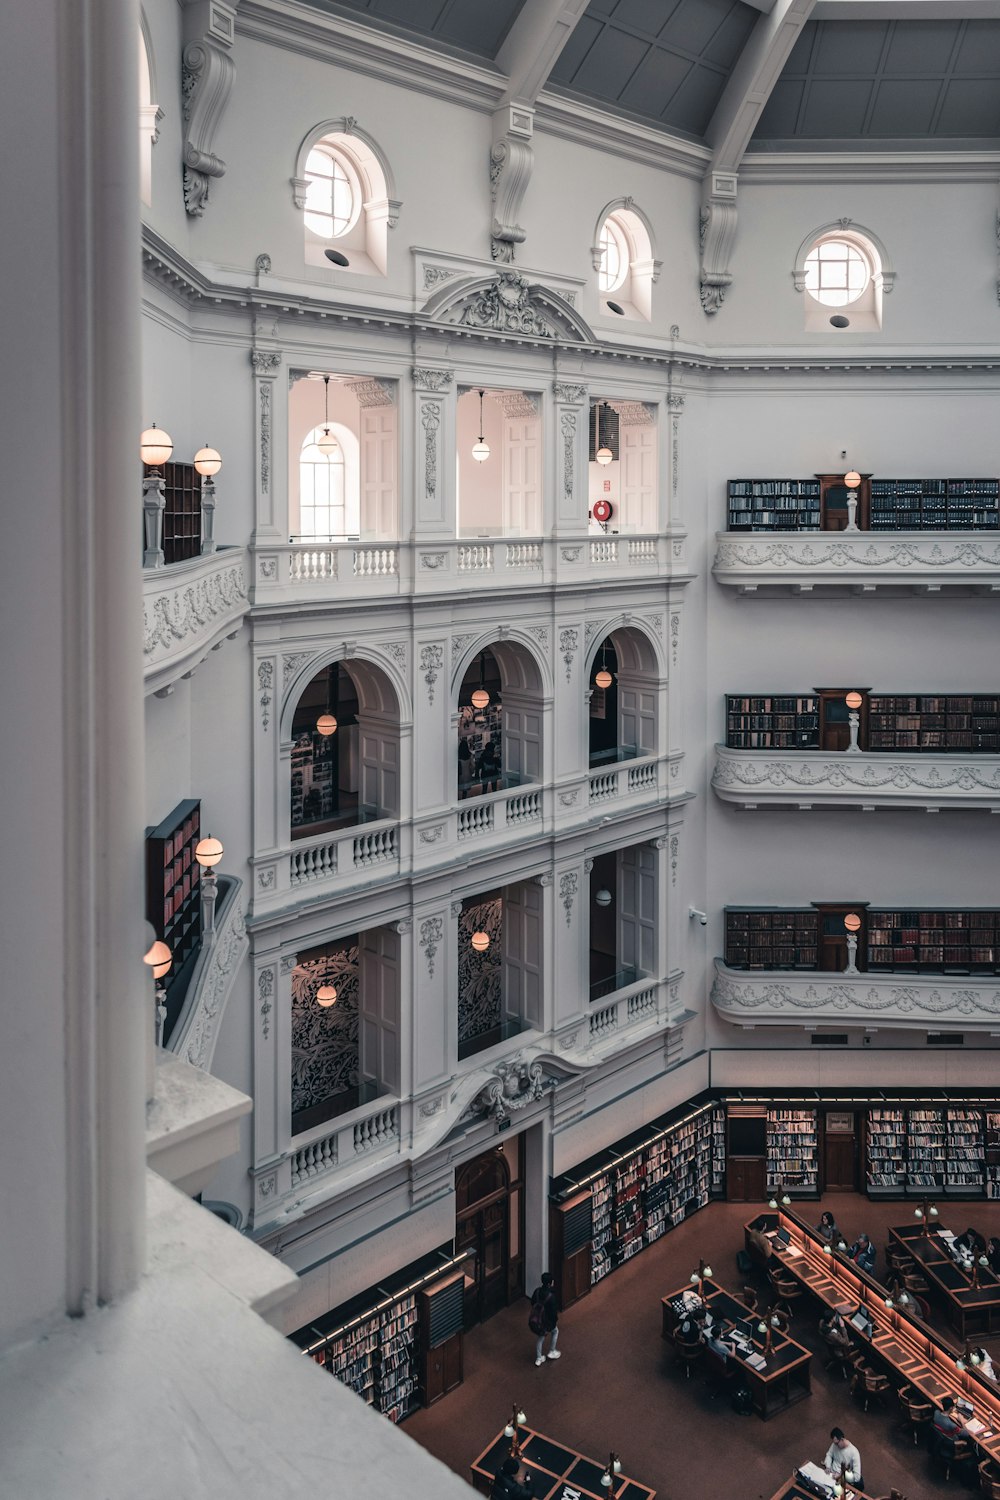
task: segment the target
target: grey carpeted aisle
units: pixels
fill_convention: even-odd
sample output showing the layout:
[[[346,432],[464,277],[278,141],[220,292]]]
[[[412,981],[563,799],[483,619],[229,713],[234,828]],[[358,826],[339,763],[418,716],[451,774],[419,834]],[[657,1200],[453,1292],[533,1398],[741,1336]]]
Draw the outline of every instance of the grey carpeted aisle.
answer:
[[[767,1500],[802,1461],[824,1457],[832,1425],[840,1425],[861,1450],[867,1492],[881,1497],[894,1485],[910,1500],[963,1491],[954,1477],[949,1485],[929,1471],[927,1453],[902,1431],[899,1405],[891,1393],[884,1409],[865,1413],[848,1397],[846,1382],[825,1373],[816,1329],[817,1311],[804,1299],[797,1304],[792,1336],[818,1352],[812,1363],[812,1395],[766,1422],[733,1414],[725,1396],[713,1401],[700,1372],[687,1381],[660,1335],[660,1297],[686,1280],[701,1254],[711,1265],[717,1280],[738,1294],[742,1283],[734,1257],[743,1244],[743,1223],[759,1210],[753,1204],[712,1204],[612,1274],[560,1318],[561,1359],[536,1369],[525,1300],[513,1305],[465,1336],[464,1384],[431,1409],[415,1413],[401,1429],[467,1479],[470,1463],[503,1426],[514,1399],[523,1406],[529,1426],[600,1460],[614,1447],[622,1454],[624,1471],[655,1488],[659,1500]],[[865,1229],[879,1247],[877,1274],[881,1276],[887,1227],[912,1220],[912,1203],[871,1203],[856,1194],[836,1194],[798,1209],[812,1223],[829,1206],[850,1240]],[[942,1204],[942,1219],[956,1231],[973,1222],[985,1234],[1000,1234],[1000,1203]],[[988,1341],[997,1356],[1000,1338]]]

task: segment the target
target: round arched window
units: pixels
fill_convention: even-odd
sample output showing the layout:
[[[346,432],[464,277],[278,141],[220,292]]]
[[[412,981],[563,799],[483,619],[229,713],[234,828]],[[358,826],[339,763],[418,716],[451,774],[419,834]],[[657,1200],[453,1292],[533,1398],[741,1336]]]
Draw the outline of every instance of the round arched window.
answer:
[[[629,268],[629,251],[625,234],[610,216],[602,225],[599,238],[600,260],[598,271],[599,290],[603,293],[613,292],[623,284]]]
[[[304,217],[306,226],[324,239],[335,239],[347,233],[356,222],[361,206],[361,192],[353,169],[338,155],[327,148],[317,147],[310,151],[306,163],[305,176],[307,185]]]
[[[857,245],[846,239],[830,238],[816,243],[805,258],[805,289],[818,301],[828,306],[841,307],[857,301],[864,293],[872,278],[872,267],[867,257]]]

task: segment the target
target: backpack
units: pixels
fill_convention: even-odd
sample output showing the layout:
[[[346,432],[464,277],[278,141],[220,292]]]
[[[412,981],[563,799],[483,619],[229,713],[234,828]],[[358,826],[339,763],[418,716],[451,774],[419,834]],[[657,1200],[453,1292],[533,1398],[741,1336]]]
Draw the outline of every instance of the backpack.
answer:
[[[544,1300],[544,1290],[539,1287],[533,1295],[528,1320],[528,1327],[535,1335],[542,1335],[545,1331]]]
[[[741,1415],[750,1415],[753,1409],[751,1391],[744,1385],[738,1385],[731,1395],[731,1406],[734,1413]]]

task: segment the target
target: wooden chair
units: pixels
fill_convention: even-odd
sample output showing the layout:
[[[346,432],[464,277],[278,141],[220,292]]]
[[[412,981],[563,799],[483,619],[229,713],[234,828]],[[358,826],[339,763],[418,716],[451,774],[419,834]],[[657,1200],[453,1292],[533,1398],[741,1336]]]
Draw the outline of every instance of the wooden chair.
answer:
[[[780,1312],[791,1321],[793,1304],[803,1293],[797,1282],[778,1265],[769,1270],[769,1279],[774,1295],[774,1302],[771,1310]]]
[[[684,1367],[686,1379],[690,1379],[692,1367],[701,1360],[704,1353],[704,1346],[701,1342],[692,1344],[685,1341],[681,1336],[680,1328],[674,1329],[673,1340],[675,1352],[679,1361]]]
[[[873,1402],[884,1407],[886,1394],[892,1389],[891,1384],[887,1376],[870,1368],[864,1368],[862,1372],[863,1380],[863,1389],[857,1393],[863,1398],[863,1408],[866,1413]]]
[[[751,1312],[758,1311],[759,1295],[757,1291],[754,1287],[747,1285],[742,1286],[741,1299]]]
[[[914,1445],[918,1447],[921,1435],[925,1433],[933,1417],[933,1404],[909,1386],[903,1386],[898,1393],[899,1399],[905,1418],[905,1424],[912,1433]]]
[[[990,1500],[1000,1500],[1000,1474],[990,1459],[984,1458],[978,1466],[979,1481],[981,1492]]]
[[[824,1339],[827,1357],[824,1367],[827,1372],[839,1373],[846,1381],[853,1367],[852,1356],[854,1351],[850,1348],[839,1343]]]
[[[923,1296],[929,1292],[929,1285],[922,1275],[915,1271],[903,1271],[902,1280],[905,1290],[915,1295]]]
[[[952,1438],[940,1436],[932,1444],[930,1457],[932,1464],[943,1465],[945,1481],[950,1480],[952,1469],[959,1465],[967,1463],[974,1453],[971,1439],[962,1435],[957,1435]]]

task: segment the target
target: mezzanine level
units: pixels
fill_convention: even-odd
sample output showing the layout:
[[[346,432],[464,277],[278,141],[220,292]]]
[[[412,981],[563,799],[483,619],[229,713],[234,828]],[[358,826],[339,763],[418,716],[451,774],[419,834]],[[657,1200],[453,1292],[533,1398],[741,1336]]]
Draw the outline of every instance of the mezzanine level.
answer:
[[[833,807],[869,811],[891,807],[929,811],[979,809],[1000,814],[1000,756],[967,753],[837,752],[784,749],[736,749],[717,743],[711,786],[719,798],[745,810],[773,807],[805,809]]]
[[[716,533],[712,572],[717,582],[747,596],[767,589],[800,594],[836,590],[865,596],[890,589],[903,589],[920,594],[1000,594],[1000,540],[996,532],[917,533],[911,532],[823,532],[814,530],[769,536]]]

